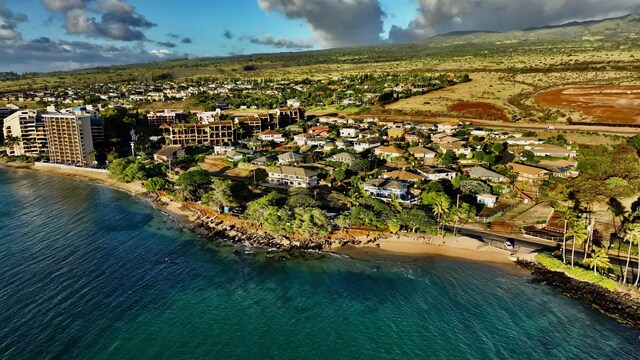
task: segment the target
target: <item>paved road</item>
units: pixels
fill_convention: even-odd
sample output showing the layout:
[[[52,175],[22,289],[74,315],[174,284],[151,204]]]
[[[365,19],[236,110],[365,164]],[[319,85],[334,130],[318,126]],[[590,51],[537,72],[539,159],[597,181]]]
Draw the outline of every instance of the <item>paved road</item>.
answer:
[[[527,252],[531,252],[546,249],[559,249],[562,245],[554,241],[514,235],[506,235],[488,232],[471,228],[461,228],[457,230],[459,234],[479,239],[485,242],[493,242],[498,244],[502,244],[508,239],[514,240],[515,246],[520,248],[520,251]],[[610,259],[612,266],[616,266],[622,268],[626,265],[626,255],[621,253],[619,257],[610,254]],[[575,249],[575,259],[581,259],[585,256],[583,250]],[[638,260],[632,258],[630,262],[630,267],[637,269],[638,265]],[[569,257],[571,253],[571,247],[568,245],[567,252],[567,257]]]

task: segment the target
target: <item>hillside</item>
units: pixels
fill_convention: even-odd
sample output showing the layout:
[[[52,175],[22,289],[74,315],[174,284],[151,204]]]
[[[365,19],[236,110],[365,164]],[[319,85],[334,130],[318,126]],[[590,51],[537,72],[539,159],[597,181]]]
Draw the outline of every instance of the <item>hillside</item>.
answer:
[[[202,58],[120,66],[104,67],[66,72],[24,75],[17,78],[12,77],[3,82],[0,91],[8,91],[103,82],[116,82],[137,80],[146,81],[161,77],[170,78],[199,77],[229,78],[268,77],[274,78],[332,76],[352,72],[466,70],[520,68],[529,70],[533,67],[546,68],[550,66],[545,59],[550,56],[564,55],[568,57],[575,56],[571,64],[561,64],[576,67],[581,63],[587,66],[593,61],[592,57],[588,56],[581,60],[580,54],[602,51],[632,53],[640,50],[640,14],[632,14],[623,17],[590,22],[572,23],[529,30],[502,32],[462,32],[445,34],[417,42],[331,49],[314,51],[267,54],[257,54],[229,57]],[[515,57],[528,60],[518,65],[511,64],[507,67],[503,61]],[[527,61],[542,55],[541,62]],[[249,72],[245,65],[252,65]],[[627,67],[622,61],[619,66]],[[467,61],[470,56],[474,62]]]

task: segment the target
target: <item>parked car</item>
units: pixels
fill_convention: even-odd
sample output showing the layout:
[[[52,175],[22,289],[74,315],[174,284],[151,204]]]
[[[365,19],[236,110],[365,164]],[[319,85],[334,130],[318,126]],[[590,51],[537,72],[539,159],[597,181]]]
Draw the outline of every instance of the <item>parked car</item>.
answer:
[[[515,239],[509,238],[504,242],[504,248],[510,251],[514,251]]]

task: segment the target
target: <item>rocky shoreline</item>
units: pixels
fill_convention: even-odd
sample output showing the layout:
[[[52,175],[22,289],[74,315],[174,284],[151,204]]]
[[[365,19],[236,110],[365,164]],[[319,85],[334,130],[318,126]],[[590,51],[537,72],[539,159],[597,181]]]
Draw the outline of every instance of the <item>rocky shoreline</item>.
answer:
[[[535,263],[519,260],[517,265],[532,270],[533,282],[536,283],[549,285],[558,289],[564,294],[569,297],[584,301],[592,307],[604,313],[620,322],[634,327],[640,330],[640,300],[628,293],[620,292],[613,292],[601,286],[587,282],[577,280],[569,276],[562,272],[554,271]]]
[[[334,240],[326,239],[321,241],[306,239],[296,239],[285,237],[276,237],[267,233],[254,231],[248,229],[244,227],[229,223],[225,220],[221,220],[200,215],[195,218],[192,222],[195,231],[209,240],[215,240],[224,239],[225,242],[243,246],[256,247],[275,248],[288,251],[323,251],[329,249],[333,246],[358,245],[362,242],[354,238],[341,240],[337,244]]]

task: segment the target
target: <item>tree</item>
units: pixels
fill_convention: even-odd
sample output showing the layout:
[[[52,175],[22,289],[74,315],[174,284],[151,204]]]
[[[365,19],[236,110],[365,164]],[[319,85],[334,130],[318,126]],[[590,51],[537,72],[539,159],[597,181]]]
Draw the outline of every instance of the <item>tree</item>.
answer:
[[[111,162],[108,167],[109,172],[110,176],[120,181],[123,181],[122,178],[125,171],[129,165],[133,163],[133,158],[123,158],[121,159],[116,159]]]
[[[342,183],[346,178],[347,177],[347,173],[345,169],[337,169],[333,171],[333,176],[338,183]]]
[[[321,236],[322,237],[327,236],[331,231],[331,223],[325,212],[319,208],[311,207],[307,207],[305,208],[297,208],[294,212],[293,229],[299,234],[305,237],[309,238]]]
[[[567,264],[566,263],[566,241],[568,233],[568,231],[573,225],[573,224],[577,219],[577,213],[571,209],[567,209],[564,214],[566,214],[561,218],[564,222],[563,241],[563,251],[562,249],[563,263]]]
[[[628,251],[626,263],[624,272],[623,277],[623,283],[626,283],[629,266],[630,262],[631,250],[632,246],[637,243],[640,244],[640,223],[626,223],[623,228],[623,239],[629,243],[628,247]],[[640,277],[640,272],[638,276]]]
[[[443,231],[444,231],[444,218],[447,214],[450,208],[451,204],[451,200],[447,197],[440,197],[433,206],[433,211]]]
[[[468,194],[476,195],[477,194],[491,194],[491,189],[488,185],[481,181],[477,180],[465,180],[460,183],[460,189],[463,193]]]
[[[530,163],[535,161],[535,155],[532,151],[528,150],[523,150],[520,154],[520,155],[526,162],[530,162]]]
[[[399,223],[397,221],[393,220],[394,221],[390,221],[388,226],[391,233],[396,234],[399,230],[400,232],[401,227]]]
[[[335,206],[345,206],[351,209],[359,204],[359,198],[356,196],[348,196],[338,192],[333,192],[326,198]],[[359,194],[357,191],[352,194]]]
[[[211,184],[211,177],[209,172],[199,169],[192,169],[179,176],[176,182],[176,187],[178,188],[180,196],[185,200],[192,201],[201,199],[203,195],[207,193]]]
[[[594,274],[597,274],[597,269],[605,270],[610,268],[610,260],[607,253],[606,248],[602,248],[598,251],[593,253],[591,258],[589,260],[589,266],[594,269]]]
[[[294,193],[287,201],[286,205],[291,209],[301,208],[308,207],[316,207],[319,205],[318,201],[313,198],[307,188],[302,190],[307,190],[306,192],[302,192]]]
[[[571,266],[574,267],[574,262],[575,246],[576,244],[581,245],[588,239],[589,233],[587,229],[584,224],[580,221],[575,221],[569,230],[568,235],[573,237],[572,242]]]
[[[144,186],[146,190],[150,193],[154,193],[167,189],[169,186],[169,180],[168,182],[165,178],[159,177],[153,177],[145,181]]]
[[[370,160],[368,159],[355,159],[351,164],[349,168],[352,172],[359,173],[369,171],[370,167],[371,167]]]
[[[230,179],[213,178],[211,182],[211,190],[202,196],[202,201],[203,203],[219,211],[221,207],[237,206],[236,198],[233,192],[234,183]]]
[[[260,223],[263,218],[267,212],[272,207],[280,208],[284,206],[287,200],[286,196],[283,195],[274,191],[265,196],[247,204],[247,210],[245,214],[248,218]]]
[[[505,148],[503,143],[493,143],[490,148],[491,148],[491,150],[495,155],[500,154],[504,149]]]

